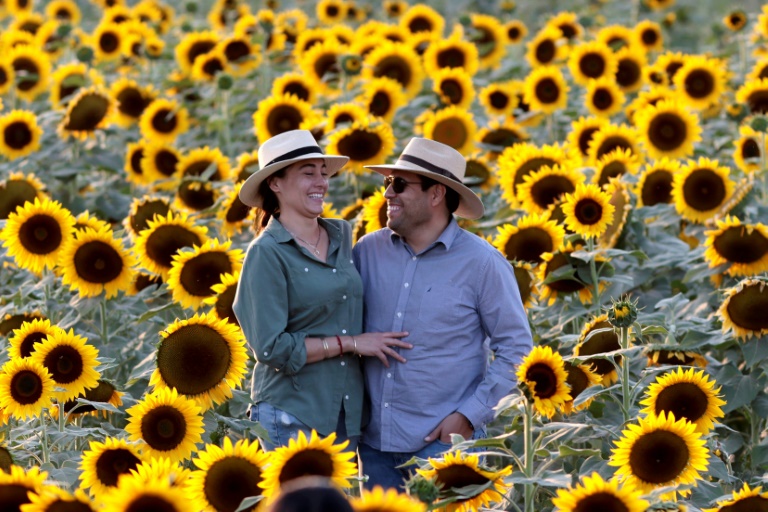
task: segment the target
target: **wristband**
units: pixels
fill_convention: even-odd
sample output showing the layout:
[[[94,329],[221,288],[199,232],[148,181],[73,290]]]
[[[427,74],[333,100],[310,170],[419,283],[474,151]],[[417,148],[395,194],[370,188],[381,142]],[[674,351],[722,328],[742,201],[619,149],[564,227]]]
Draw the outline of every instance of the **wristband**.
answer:
[[[353,341],[353,354],[358,355],[359,355],[357,352],[357,344],[356,340],[354,336],[351,336],[351,337]]]
[[[338,344],[340,353],[340,357],[343,356],[343,347],[340,336],[338,335],[336,335],[336,339]]]
[[[329,349],[328,344],[326,338],[322,338],[322,342],[324,350],[324,355],[326,359],[329,358]]]

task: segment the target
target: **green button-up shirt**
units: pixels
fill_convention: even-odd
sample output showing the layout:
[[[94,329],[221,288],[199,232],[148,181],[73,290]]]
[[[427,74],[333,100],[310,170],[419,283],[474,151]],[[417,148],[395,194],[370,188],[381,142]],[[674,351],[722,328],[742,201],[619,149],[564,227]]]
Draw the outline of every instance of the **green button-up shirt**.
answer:
[[[363,296],[361,279],[354,265],[351,250],[351,229],[347,221],[332,219],[319,219],[320,225],[326,229],[330,242],[326,262],[321,262],[298,243],[274,216],[261,235],[252,242],[247,251],[233,306],[234,311],[246,338],[257,359],[253,374],[251,392],[254,403],[266,402],[293,415],[323,436],[335,431],[342,405],[345,410],[347,436],[360,435],[364,386],[359,357],[348,353],[340,357],[335,335],[355,335],[362,332]],[[318,362],[307,364],[305,337],[329,337],[329,351],[333,356]]]

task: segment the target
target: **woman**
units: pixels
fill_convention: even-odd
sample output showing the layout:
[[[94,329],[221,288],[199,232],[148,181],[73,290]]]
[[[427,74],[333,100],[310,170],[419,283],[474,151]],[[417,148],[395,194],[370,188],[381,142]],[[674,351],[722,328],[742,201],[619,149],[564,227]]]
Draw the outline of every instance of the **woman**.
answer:
[[[340,440],[350,439],[350,451],[355,449],[360,433],[363,405],[363,380],[358,356],[376,356],[386,365],[388,357],[406,362],[392,347],[412,348],[400,339],[405,332],[361,333],[363,306],[362,282],[353,264],[351,249],[351,228],[345,221],[320,218],[329,178],[347,162],[347,156],[325,156],[309,131],[295,130],[272,137],[259,148],[259,168],[243,185],[239,195],[244,204],[261,208],[261,218],[256,220],[261,233],[249,246],[232,308],[257,359],[253,374],[251,419],[259,422],[268,432],[269,440],[261,440],[264,448],[270,450],[287,443],[302,430],[308,435],[313,428],[324,437],[335,431]]]

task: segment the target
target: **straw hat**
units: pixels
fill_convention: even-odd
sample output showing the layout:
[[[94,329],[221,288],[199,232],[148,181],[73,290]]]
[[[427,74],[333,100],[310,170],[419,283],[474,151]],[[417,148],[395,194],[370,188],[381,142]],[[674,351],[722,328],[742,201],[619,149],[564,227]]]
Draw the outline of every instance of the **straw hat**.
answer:
[[[428,177],[457,192],[460,196],[460,204],[455,213],[462,218],[475,219],[482,217],[484,210],[482,202],[476,194],[462,182],[466,172],[466,160],[460,153],[451,147],[433,140],[421,138],[413,138],[404,149],[397,162],[391,165],[371,165],[366,167],[387,177],[395,170],[404,171]]]
[[[262,207],[262,198],[258,192],[260,184],[266,179],[278,171],[300,161],[320,158],[324,160],[329,175],[334,175],[346,164],[349,158],[345,156],[325,155],[309,130],[292,130],[273,136],[261,145],[258,152],[259,170],[253,173],[243,184],[239,193],[240,201],[249,206]]]

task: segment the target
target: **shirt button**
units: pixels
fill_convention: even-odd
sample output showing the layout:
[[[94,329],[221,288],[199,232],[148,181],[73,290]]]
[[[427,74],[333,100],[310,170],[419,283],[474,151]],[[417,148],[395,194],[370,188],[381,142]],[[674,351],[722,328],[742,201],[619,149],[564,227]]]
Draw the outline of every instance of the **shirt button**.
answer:
[[[348,400],[349,400],[349,395],[345,395],[345,399]]]
[[[268,352],[265,351],[264,354],[264,356],[268,356]]]
[[[397,312],[397,317],[401,317],[402,315],[402,313],[401,312]]]
[[[354,261],[351,259],[349,260],[350,264],[354,264]]]
[[[307,268],[305,268],[304,271],[307,272],[310,270]]]
[[[336,273],[337,271],[338,270],[334,268],[332,271],[334,272],[332,273]]]
[[[346,295],[345,295],[343,295],[343,299],[345,299],[346,301],[347,297]]]
[[[387,373],[387,378],[391,378],[391,372],[389,373]]]
[[[413,261],[415,261],[418,259],[416,258],[418,257],[414,256],[412,258]]]
[[[346,334],[347,332],[344,328],[342,331],[342,334]]]
[[[341,366],[345,366],[345,362],[343,361],[339,364],[341,364]]]
[[[409,287],[409,283],[406,283],[405,282],[404,287],[407,288]]]
[[[385,402],[384,407],[387,408],[389,407],[389,403],[386,403]]]

